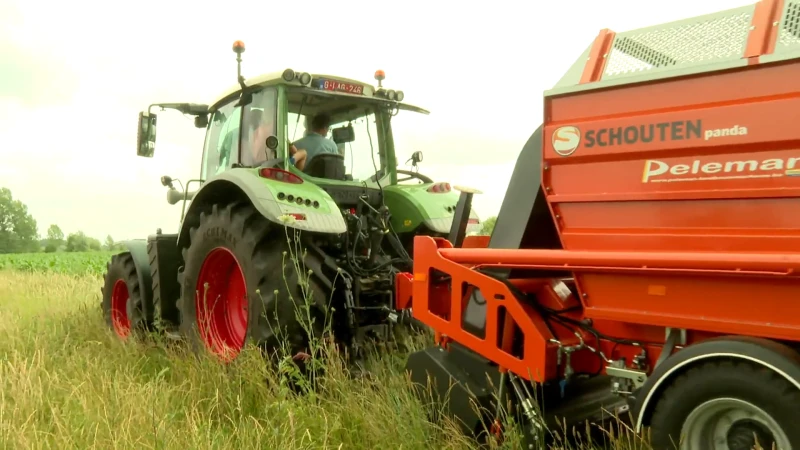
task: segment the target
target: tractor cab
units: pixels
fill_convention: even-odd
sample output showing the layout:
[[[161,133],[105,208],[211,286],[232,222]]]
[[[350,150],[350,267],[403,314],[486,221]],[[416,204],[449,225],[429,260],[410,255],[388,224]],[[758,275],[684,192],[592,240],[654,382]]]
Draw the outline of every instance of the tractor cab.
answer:
[[[246,81],[241,75],[241,54],[245,48],[238,41],[234,47],[239,65],[239,84],[232,86],[209,105],[177,104],[156,104],[140,114],[138,152],[140,156],[150,157],[154,153],[156,118],[153,107],[170,108],[195,116],[195,126],[206,128],[200,179],[205,180],[237,167],[273,167],[292,172],[303,178],[312,178],[314,183],[337,182],[372,186],[397,184],[397,162],[392,131],[392,120],[400,113],[430,114],[425,109],[403,103],[404,92],[383,87],[384,71],[378,70],[375,74],[378,86],[338,76],[311,74],[290,69],[256,76]],[[337,151],[310,155],[302,170],[293,163],[291,144],[297,141],[304,142],[307,136],[314,133],[311,125],[314,117],[322,113],[330,117],[329,132],[324,136],[335,144]],[[432,183],[431,179],[415,172],[399,170],[408,176],[401,181],[415,179],[422,183]],[[414,163],[421,161],[421,155],[416,151]]]
[[[237,56],[238,82],[207,104],[176,103],[151,105],[146,112],[140,113],[137,152],[138,156],[153,157],[156,144],[156,115],[153,108],[173,109],[195,117],[195,127],[206,129],[199,177],[180,184],[183,192],[174,189],[171,182],[161,181],[168,188],[167,199],[170,204],[193,202],[196,194],[209,185],[230,186],[225,180],[251,184],[241,190],[247,194],[265,189],[264,198],[275,199],[281,206],[262,213],[266,216],[282,216],[284,212],[301,204],[321,213],[330,199],[330,211],[356,211],[363,206],[376,210],[393,205],[392,225],[399,233],[434,232],[444,236],[449,232],[458,197],[445,182],[438,183],[417,171],[423,155],[417,150],[410,158],[411,170],[399,169],[391,124],[410,114],[430,114],[426,110],[404,102],[404,92],[384,86],[385,74],[381,69],[375,72],[376,85],[338,76],[301,72],[290,68],[245,79],[241,74],[241,63],[244,44],[237,40],[233,48]],[[328,118],[321,130],[314,130],[314,118],[322,114]],[[301,225],[315,228],[307,213],[291,212],[303,218]],[[190,183],[200,184],[198,190],[190,190]],[[470,217],[472,226],[477,226],[478,218]]]

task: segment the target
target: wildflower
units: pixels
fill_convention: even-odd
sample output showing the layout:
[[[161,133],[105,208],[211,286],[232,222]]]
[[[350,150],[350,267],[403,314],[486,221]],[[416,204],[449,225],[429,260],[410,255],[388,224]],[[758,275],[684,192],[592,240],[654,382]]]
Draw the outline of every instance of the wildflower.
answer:
[[[281,222],[285,224],[292,223],[294,223],[296,220],[295,216],[288,214],[284,214],[280,216],[279,215],[278,220]]]

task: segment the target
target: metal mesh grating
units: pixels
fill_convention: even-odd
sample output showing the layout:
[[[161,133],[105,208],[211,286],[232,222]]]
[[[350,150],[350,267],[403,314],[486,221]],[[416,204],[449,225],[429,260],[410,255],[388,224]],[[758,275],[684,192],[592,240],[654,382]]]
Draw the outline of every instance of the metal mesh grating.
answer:
[[[604,78],[628,74],[648,70],[708,61],[741,57],[748,37],[752,16],[752,7],[747,10],[740,9],[729,11],[724,15],[705,16],[670,26],[646,30],[620,33],[616,37],[606,65]]]
[[[781,46],[791,46],[800,44],[800,2],[792,2],[787,4],[783,21],[778,38],[778,44]]]

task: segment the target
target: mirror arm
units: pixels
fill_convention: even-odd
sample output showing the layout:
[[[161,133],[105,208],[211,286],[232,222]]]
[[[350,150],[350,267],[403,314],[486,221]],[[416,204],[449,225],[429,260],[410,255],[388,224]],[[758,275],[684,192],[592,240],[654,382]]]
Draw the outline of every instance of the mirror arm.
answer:
[[[192,192],[188,192],[189,185],[193,182],[197,182],[202,186],[205,180],[196,179],[188,180],[184,189],[184,202],[182,206],[181,219],[181,223],[183,222],[185,217],[186,207],[187,202],[192,200],[199,190],[194,191]]]
[[[182,113],[197,116],[208,114],[209,107],[205,104],[185,103],[158,103],[152,104],[148,107],[148,114],[152,113],[152,108],[157,107],[163,111],[166,109],[173,109]]]

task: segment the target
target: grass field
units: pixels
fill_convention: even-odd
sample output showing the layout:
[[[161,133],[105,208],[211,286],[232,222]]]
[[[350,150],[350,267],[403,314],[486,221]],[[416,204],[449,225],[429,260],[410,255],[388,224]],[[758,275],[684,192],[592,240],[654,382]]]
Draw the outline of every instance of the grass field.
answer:
[[[402,370],[405,354],[388,355],[372,361],[370,368],[376,377],[368,380],[345,377],[340,366],[329,362],[317,392],[300,397],[291,394],[274,373],[267,370],[260,356],[250,350],[229,367],[185,353],[181,347],[161,345],[157,342],[122,343],[107,330],[100,313],[100,277],[107,255],[91,254],[27,255],[0,259],[0,303],[0,449],[52,448],[57,449],[194,449],[227,448],[304,449],[475,449],[475,442],[446,421],[432,423],[410,390]],[[501,448],[519,448],[517,430],[513,428]],[[646,448],[619,442],[611,447],[617,449]],[[82,257],[89,263],[89,271],[70,265],[80,265]],[[590,448],[580,444],[568,448]]]
[[[14,254],[0,254],[0,270],[9,269],[32,273],[50,273],[74,275],[102,275],[106,268],[106,264],[113,252],[101,252],[52,253]]]

